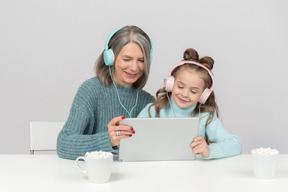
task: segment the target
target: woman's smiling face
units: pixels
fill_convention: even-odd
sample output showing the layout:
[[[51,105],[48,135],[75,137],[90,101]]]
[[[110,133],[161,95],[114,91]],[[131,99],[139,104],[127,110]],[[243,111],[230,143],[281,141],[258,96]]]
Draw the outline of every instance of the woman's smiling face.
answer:
[[[116,83],[126,87],[131,87],[134,82],[135,82],[143,75],[144,71],[144,56],[142,51],[140,47],[137,43],[131,42],[123,46],[123,47],[119,53],[115,61],[115,68],[114,79]]]

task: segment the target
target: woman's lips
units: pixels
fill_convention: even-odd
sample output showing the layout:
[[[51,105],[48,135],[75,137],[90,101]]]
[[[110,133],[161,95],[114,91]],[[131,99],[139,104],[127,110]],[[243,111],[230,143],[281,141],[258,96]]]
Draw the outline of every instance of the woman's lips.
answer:
[[[133,74],[126,72],[125,72],[128,77],[133,78],[137,77],[137,74],[139,73]]]

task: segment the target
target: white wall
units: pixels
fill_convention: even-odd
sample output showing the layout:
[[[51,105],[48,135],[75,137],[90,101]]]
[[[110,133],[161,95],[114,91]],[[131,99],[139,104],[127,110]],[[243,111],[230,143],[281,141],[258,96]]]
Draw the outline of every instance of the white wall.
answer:
[[[66,121],[73,98],[81,83],[94,75],[94,62],[103,49],[106,38],[113,29],[131,24],[139,26],[149,34],[154,44],[153,60],[150,79],[145,89],[154,95],[157,89],[163,85],[163,81],[172,65],[181,60],[183,52],[188,47],[196,48],[201,56],[208,55],[213,57],[216,61],[214,71],[216,83],[215,91],[224,126],[231,132],[236,134],[243,140],[243,153],[249,153],[250,149],[256,147],[274,147],[279,149],[281,153],[288,153],[288,140],[287,109],[288,105],[286,97],[287,89],[287,83],[288,21],[288,0],[244,0],[240,1],[222,0],[179,0],[174,2],[149,0],[137,2],[133,0],[110,1],[52,0],[47,1],[25,0],[0,0],[0,86],[1,90],[0,103],[0,153],[29,153],[29,121]]]

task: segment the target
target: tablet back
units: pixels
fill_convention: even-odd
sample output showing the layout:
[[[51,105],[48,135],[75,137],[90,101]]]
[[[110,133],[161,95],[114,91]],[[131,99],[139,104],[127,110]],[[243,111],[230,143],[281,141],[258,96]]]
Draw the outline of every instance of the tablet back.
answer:
[[[191,142],[198,134],[199,118],[130,118],[132,119],[127,118],[119,123],[129,125],[135,130],[135,134],[130,138],[125,139],[121,139],[119,149],[119,161],[151,161],[180,160],[191,160],[195,159],[195,155],[192,154],[192,150],[190,147]]]

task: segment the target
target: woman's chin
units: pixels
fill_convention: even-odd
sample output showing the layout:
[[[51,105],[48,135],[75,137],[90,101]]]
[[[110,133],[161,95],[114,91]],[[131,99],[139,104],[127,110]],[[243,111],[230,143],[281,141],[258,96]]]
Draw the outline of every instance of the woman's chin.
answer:
[[[127,84],[131,84],[135,83],[138,79],[138,77],[127,77],[126,76],[125,81]]]

